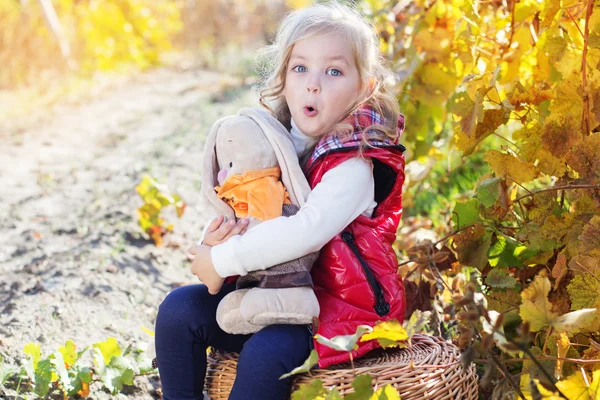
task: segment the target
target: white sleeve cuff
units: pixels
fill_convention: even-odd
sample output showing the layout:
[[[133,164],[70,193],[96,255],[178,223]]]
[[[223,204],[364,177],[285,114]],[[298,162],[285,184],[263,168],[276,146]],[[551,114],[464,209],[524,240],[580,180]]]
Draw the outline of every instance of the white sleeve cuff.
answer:
[[[230,238],[225,242],[211,248],[211,257],[213,265],[217,274],[223,278],[238,275],[245,276],[248,272],[242,266],[240,262],[236,262],[236,256],[235,247],[241,237],[239,234]]]

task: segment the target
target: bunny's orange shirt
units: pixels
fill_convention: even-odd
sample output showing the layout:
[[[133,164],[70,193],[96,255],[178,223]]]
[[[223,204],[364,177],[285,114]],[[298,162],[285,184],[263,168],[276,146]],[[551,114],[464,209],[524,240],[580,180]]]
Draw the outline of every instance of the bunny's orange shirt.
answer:
[[[246,171],[242,174],[235,174],[226,179],[222,186],[215,186],[218,198],[219,197],[233,208],[237,218],[253,217],[263,221],[276,218],[282,215],[282,210],[283,204],[291,204],[288,192],[280,180],[281,172],[279,167],[272,168]]]

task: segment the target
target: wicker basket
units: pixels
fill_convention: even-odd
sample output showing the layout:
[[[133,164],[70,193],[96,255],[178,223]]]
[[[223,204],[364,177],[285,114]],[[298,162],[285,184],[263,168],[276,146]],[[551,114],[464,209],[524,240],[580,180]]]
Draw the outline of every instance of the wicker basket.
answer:
[[[391,383],[397,390],[403,400],[448,400],[452,399],[473,400],[478,399],[478,378],[473,364],[466,371],[460,362],[460,353],[458,348],[438,337],[418,334],[413,336],[410,348],[399,349],[375,350],[355,361],[355,374],[369,373],[373,378],[374,389]],[[237,359],[237,354],[214,350],[209,354],[205,391],[212,400],[227,399],[235,378]],[[351,383],[355,378],[349,362],[324,369],[313,369],[310,374],[297,375],[292,382],[292,391],[297,390],[300,385],[315,379],[321,379],[325,387],[336,387],[344,395],[353,391]]]

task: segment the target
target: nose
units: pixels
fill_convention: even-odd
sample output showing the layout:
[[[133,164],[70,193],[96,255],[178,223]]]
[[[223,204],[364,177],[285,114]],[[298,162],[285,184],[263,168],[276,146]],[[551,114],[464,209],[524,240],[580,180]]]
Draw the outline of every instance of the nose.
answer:
[[[309,93],[319,93],[321,89],[321,86],[319,81],[317,77],[309,77],[306,85],[308,94]]]

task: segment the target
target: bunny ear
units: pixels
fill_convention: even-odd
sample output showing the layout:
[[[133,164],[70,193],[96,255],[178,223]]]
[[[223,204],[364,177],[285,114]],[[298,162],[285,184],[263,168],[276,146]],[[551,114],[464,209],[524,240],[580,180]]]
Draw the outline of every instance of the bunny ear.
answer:
[[[299,207],[303,206],[310,192],[310,187],[300,166],[298,159],[292,140],[291,135],[287,130],[278,120],[265,110],[256,108],[244,108],[239,111],[238,115],[244,115],[253,119],[260,127],[275,151],[282,174],[281,179],[289,194],[291,202]]]
[[[229,117],[225,117],[215,122],[205,142],[202,160],[202,183],[201,187],[202,199],[212,218],[222,214],[226,220],[235,219],[235,215],[233,209],[216,195],[214,188],[218,183],[217,179],[218,169],[216,150],[216,141],[218,132],[222,125]]]

